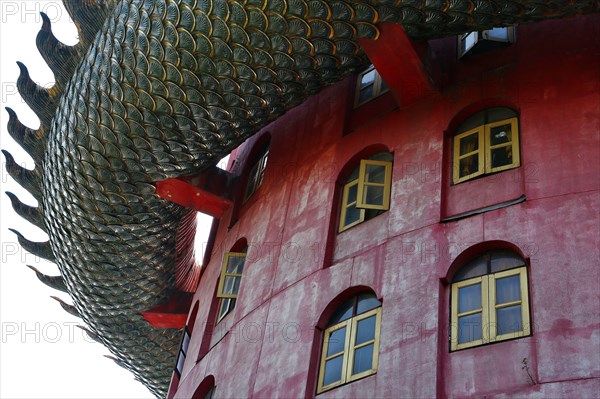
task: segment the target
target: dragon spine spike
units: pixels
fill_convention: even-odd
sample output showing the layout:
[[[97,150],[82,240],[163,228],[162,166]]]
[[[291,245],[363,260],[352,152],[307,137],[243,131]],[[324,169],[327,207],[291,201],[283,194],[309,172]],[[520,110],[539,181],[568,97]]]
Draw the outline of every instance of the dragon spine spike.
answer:
[[[1,150],[6,159],[6,169],[10,176],[20,185],[25,189],[41,204],[41,183],[40,185],[41,178],[38,167],[31,171],[17,164],[11,154],[5,150]]]
[[[102,341],[99,336],[94,333],[89,329],[86,327],[81,325],[77,325],[77,327],[86,332],[86,333],[90,338],[96,342],[101,343],[102,343]]]
[[[66,312],[76,317],[80,318],[81,316],[75,306],[69,304],[65,302],[61,299],[55,296],[50,297],[57,301]]]
[[[9,115],[8,131],[12,138],[35,160],[42,159],[45,148],[46,141],[41,138],[43,134],[41,130],[34,130],[22,124],[17,115],[11,108],[7,107],[5,108]]]
[[[40,13],[43,20],[43,24],[36,38],[36,44],[40,53],[53,73],[56,80],[57,87],[63,88],[72,76],[78,61],[78,52],[77,46],[69,46],[62,43],[56,38],[52,31],[51,22],[48,16],[44,12]]]
[[[42,273],[33,266],[26,265],[36,273],[36,275],[40,281],[49,287],[58,290],[62,292],[68,293],[66,285],[62,276],[49,276]]]
[[[50,241],[42,242],[33,242],[28,240],[18,231],[14,229],[8,229],[17,235],[19,243],[25,250],[33,254],[49,261],[53,262],[55,261],[55,257],[50,245]]]
[[[20,75],[17,81],[17,88],[21,96],[27,104],[39,118],[44,131],[48,130],[58,104],[59,96],[55,95],[53,91],[38,85],[32,80],[26,67],[23,63],[17,61],[20,71]]]
[[[20,200],[16,195],[11,192],[6,192],[6,195],[10,198],[12,206],[16,213],[23,218],[39,228],[46,232],[42,213],[39,207],[34,207],[24,204]]]

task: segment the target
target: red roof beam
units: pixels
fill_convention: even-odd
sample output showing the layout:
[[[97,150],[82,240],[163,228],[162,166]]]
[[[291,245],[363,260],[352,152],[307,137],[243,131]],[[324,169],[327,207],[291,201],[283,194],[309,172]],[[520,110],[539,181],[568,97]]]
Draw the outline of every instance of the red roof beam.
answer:
[[[394,94],[400,105],[402,107],[417,101],[437,91],[434,76],[432,70],[435,65],[431,50],[426,42],[416,42],[409,39],[401,25],[383,23],[378,26],[380,30],[380,37],[376,40],[361,39],[360,44],[386,84]]]
[[[156,191],[159,196],[170,201],[216,218],[220,218],[227,209],[231,206],[232,202],[231,194],[234,190],[236,178],[230,173],[216,167],[212,167],[196,175],[170,179],[156,182]]]

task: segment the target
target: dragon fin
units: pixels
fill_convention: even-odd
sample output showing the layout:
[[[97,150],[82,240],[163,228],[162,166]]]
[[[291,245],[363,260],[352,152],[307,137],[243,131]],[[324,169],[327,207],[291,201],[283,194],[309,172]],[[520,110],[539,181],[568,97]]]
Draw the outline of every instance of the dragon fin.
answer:
[[[20,185],[25,189],[41,204],[41,186],[39,182],[41,178],[37,168],[30,170],[23,167],[17,164],[11,154],[5,150],[1,150],[6,159],[6,169],[9,175]]]
[[[16,62],[20,70],[20,75],[17,80],[17,88],[21,96],[27,104],[39,118],[41,123],[41,130],[45,132],[49,130],[51,122],[58,104],[59,98],[55,90],[47,89],[37,84],[31,79],[27,68],[22,62]]]
[[[55,296],[51,296],[51,298],[52,298],[59,302],[59,303],[64,310],[68,313],[76,317],[81,317],[78,310],[72,305],[68,304],[61,299]]]
[[[56,80],[56,86],[61,87],[63,90],[68,80],[72,77],[79,60],[77,46],[68,46],[58,40],[52,32],[51,21],[44,12],[40,13],[43,20],[43,24],[36,38],[36,44],[39,52],[53,73]]]
[[[43,242],[33,242],[26,239],[21,233],[14,229],[8,229],[17,235],[19,243],[23,248],[34,255],[38,256],[49,261],[54,262],[55,258],[50,245],[49,241]]]
[[[45,227],[42,214],[39,207],[33,207],[25,204],[20,201],[18,197],[11,192],[6,192],[6,195],[11,199],[12,206],[16,213],[34,225],[45,231]]]
[[[86,332],[86,333],[90,338],[96,342],[101,343],[102,343],[102,341],[99,336],[86,327],[81,325],[77,325],[77,327]]]
[[[18,142],[21,146],[34,160],[43,158],[45,147],[45,140],[43,140],[43,135],[41,129],[37,130],[34,130],[22,124],[17,115],[10,107],[5,107],[9,115],[8,129],[9,133],[14,140]]]
[[[68,292],[63,278],[59,275],[60,276],[48,276],[42,273],[33,266],[26,265],[35,272],[39,280],[51,288],[64,292]]]

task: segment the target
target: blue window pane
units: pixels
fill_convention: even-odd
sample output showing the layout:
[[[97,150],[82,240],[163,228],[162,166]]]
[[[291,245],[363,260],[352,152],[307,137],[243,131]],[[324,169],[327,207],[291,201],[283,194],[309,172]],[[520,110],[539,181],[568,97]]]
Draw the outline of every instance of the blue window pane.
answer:
[[[360,220],[361,213],[360,215],[360,209],[359,209],[355,207],[357,206],[353,205],[346,209],[346,213],[345,218],[344,225],[348,225],[359,220]]]
[[[358,374],[364,371],[372,369],[373,359],[373,351],[375,345],[371,344],[355,350],[354,355],[354,361],[352,375]]]
[[[358,102],[360,103],[364,102],[368,100],[374,96],[374,86],[372,85],[360,90],[359,94],[359,98]]]
[[[340,356],[329,360],[325,362],[325,366],[324,375],[323,385],[326,386],[338,381],[340,381],[342,376],[342,372],[343,356]]]
[[[240,274],[243,272],[244,260],[245,262],[245,257],[235,256],[230,256],[228,259],[227,269],[227,273],[234,274]]]
[[[481,313],[477,313],[479,314],[475,314],[458,318],[458,343],[460,344],[473,341],[478,340],[482,338],[482,328]]]
[[[326,357],[342,352],[343,352],[344,348],[346,331],[346,326],[333,332],[329,337],[327,351]]]
[[[358,186],[359,185],[355,184],[349,188],[348,191],[347,199],[347,203],[351,203],[356,202],[357,198],[357,194]]]
[[[181,374],[186,357],[180,350],[179,355],[177,361],[176,369],[179,374]]]
[[[365,87],[373,84],[375,80],[376,75],[376,71],[374,69],[364,74],[362,77],[360,84],[361,89],[365,88]]]
[[[329,321],[328,326],[331,326],[348,319],[352,317],[352,313],[354,304],[354,298],[351,298],[338,307],[332,316]]]
[[[185,331],[181,347],[182,351],[185,353],[187,352],[187,347],[188,349],[190,339],[190,335]]]
[[[462,52],[464,53],[471,49],[476,43],[477,41],[477,36],[478,36],[477,32],[472,32],[462,37],[461,42]]]
[[[520,276],[518,275],[508,277],[504,278],[496,279],[496,304],[500,304],[519,300],[521,299],[520,286]]]
[[[484,38],[488,40],[501,41],[508,41],[508,28],[506,27],[499,27],[495,28],[494,28],[484,31],[483,34]]]
[[[375,335],[376,320],[376,316],[374,315],[364,319],[357,322],[357,329],[356,334],[355,345],[359,345],[366,342],[374,339]]]
[[[519,332],[523,330],[522,322],[521,307],[522,306],[518,305],[516,306],[512,306],[500,309],[497,310],[497,335]]]
[[[239,292],[239,288],[241,280],[241,277],[237,276],[236,277],[232,276],[226,276],[225,279],[224,283],[223,292],[225,294],[236,294]]]
[[[376,308],[381,306],[381,302],[372,294],[363,294],[359,295],[356,315],[359,315],[368,311]]]
[[[462,313],[473,310],[480,309],[481,307],[481,284],[479,283],[473,285],[462,287],[458,289],[458,313]]]

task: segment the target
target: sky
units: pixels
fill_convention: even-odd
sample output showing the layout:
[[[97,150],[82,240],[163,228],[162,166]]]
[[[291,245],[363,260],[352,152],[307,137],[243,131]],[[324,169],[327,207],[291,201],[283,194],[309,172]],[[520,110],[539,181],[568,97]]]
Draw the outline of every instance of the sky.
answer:
[[[104,356],[111,354],[103,346],[92,341],[76,326],[82,324],[81,320],[66,313],[51,296],[56,296],[71,304],[67,294],[43,285],[26,265],[31,265],[48,275],[58,275],[57,266],[24,251],[18,244],[15,235],[7,229],[15,228],[32,241],[47,241],[47,235],[15,214],[5,191],[13,192],[27,205],[36,205],[36,200],[11,179],[5,171],[5,157],[1,155],[0,184],[0,230],[1,252],[0,281],[0,398],[149,398],[153,395],[142,385],[133,379],[133,375]],[[60,1],[15,1],[1,0],[0,5],[0,103],[0,148],[10,151],[19,164],[33,169],[33,161],[10,137],[6,128],[9,116],[3,108],[11,106],[24,124],[32,128],[39,128],[39,120],[18,95],[15,83],[20,73],[15,61],[21,61],[27,66],[32,79],[42,86],[51,88],[54,78],[35,47],[35,38],[42,24],[39,12],[44,11],[52,21],[54,34],[63,42],[71,45],[77,43],[77,33]],[[200,250],[210,227],[210,218],[205,216],[200,219],[197,246]]]

